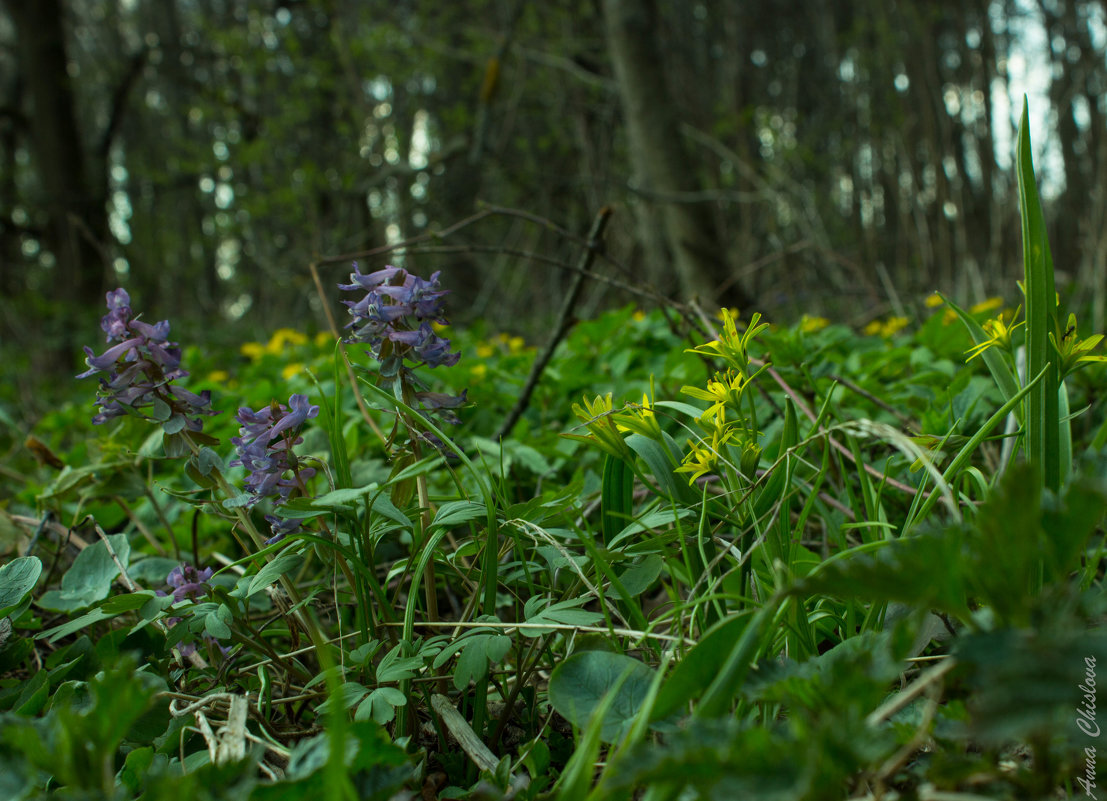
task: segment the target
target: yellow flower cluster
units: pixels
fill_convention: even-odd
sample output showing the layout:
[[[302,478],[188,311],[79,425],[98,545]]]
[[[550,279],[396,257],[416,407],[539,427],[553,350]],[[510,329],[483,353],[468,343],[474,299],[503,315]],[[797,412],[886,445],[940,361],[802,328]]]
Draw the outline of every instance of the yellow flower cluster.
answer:
[[[799,329],[803,334],[817,333],[825,328],[829,325],[829,321],[826,317],[811,316],[804,314],[801,318],[799,325]]]
[[[909,323],[908,318],[900,316],[891,316],[884,320],[874,320],[864,327],[862,333],[867,336],[874,336],[878,335],[884,338],[889,338],[905,328]]]
[[[489,358],[497,352],[505,352],[510,355],[518,355],[526,351],[526,343],[522,337],[501,333],[477,345],[476,354],[478,358]]]
[[[745,414],[741,405],[745,391],[766,365],[750,372],[749,345],[754,337],[769,326],[760,320],[760,314],[754,314],[745,330],[738,332],[736,312],[724,310],[721,316],[724,330],[716,340],[694,348],[690,352],[721,358],[728,368],[707,381],[705,387],[684,386],[682,392],[694,398],[710,402],[709,408],[698,419],[706,434],[697,441],[688,440],[689,450],[676,472],[689,473],[689,483],[693,485],[698,478],[716,471],[725,446],[739,447],[739,471],[751,479],[760,458],[760,448],[756,441],[756,423]]]
[[[266,343],[248,342],[240,346],[240,353],[256,363],[268,356],[288,355],[290,349],[306,345],[309,341],[307,334],[287,327],[276,329]],[[300,373],[304,368],[303,362],[291,362],[282,367],[281,376],[287,380]],[[316,348],[322,348],[334,342],[332,335],[325,331],[317,334],[311,341]]]
[[[637,434],[662,442],[663,435],[655,414],[652,380],[650,392],[643,394],[641,404],[627,404],[622,410],[614,411],[611,392],[588,401],[587,396],[582,399],[582,404],[572,404],[573,412],[583,423],[589,434],[585,435],[567,434],[563,436],[593,444],[612,456],[629,461],[634,460],[634,454],[625,441],[624,434]]]
[[[240,348],[240,352],[255,362],[260,360],[267,355],[280,355],[288,348],[306,344],[308,340],[307,336],[303,333],[290,328],[280,328],[275,331],[267,343],[252,342],[244,343]],[[320,335],[329,340],[329,335]]]

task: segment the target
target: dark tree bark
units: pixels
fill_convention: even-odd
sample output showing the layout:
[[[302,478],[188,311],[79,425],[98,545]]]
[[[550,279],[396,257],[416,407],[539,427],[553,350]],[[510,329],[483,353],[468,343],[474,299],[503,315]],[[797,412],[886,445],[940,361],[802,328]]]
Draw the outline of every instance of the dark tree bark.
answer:
[[[667,87],[664,63],[656,35],[658,18],[655,0],[604,0],[603,6],[608,47],[616,78],[624,114],[630,161],[646,203],[656,205],[661,221],[660,227],[681,295],[687,298],[698,296],[707,303],[716,300],[716,287],[726,259],[710,209],[701,203],[687,202],[688,193],[702,191],[693,163],[684,147],[677,115]],[[752,306],[750,299],[742,288],[731,284],[727,301],[744,308]],[[666,259],[664,255],[654,252],[647,257]],[[654,236],[643,236],[648,247]]]
[[[21,70],[32,107],[29,117],[30,142],[48,218],[45,241],[56,260],[55,280],[50,282],[58,298],[85,305],[100,305],[104,270],[103,243],[107,232],[106,181],[94,178],[84,151],[68,72],[61,0],[6,0],[6,6],[16,29]]]

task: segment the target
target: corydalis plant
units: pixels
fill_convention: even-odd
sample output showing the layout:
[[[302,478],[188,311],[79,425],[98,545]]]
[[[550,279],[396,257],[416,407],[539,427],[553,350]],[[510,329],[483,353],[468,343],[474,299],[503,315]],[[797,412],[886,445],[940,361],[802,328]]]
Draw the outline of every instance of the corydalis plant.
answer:
[[[450,341],[435,333],[431,323],[445,324],[444,298],[448,291],[440,288],[437,271],[426,280],[391,265],[370,274],[363,274],[355,261],[350,284],[338,284],[343,291],[365,291],[365,296],[357,301],[343,301],[353,319],[346,327],[351,333],[344,341],[349,344],[360,343],[369,345],[367,353],[380,363],[380,376],[384,385],[396,387],[399,398],[412,405],[416,402],[448,422],[455,423],[459,420],[452,410],[464,404],[466,392],[456,396],[430,392],[414,373],[415,368],[424,365],[431,368],[457,364],[461,352],[450,352]]]
[[[304,423],[318,415],[319,407],[309,403],[306,395],[294,394],[290,397],[288,406],[274,402],[256,411],[242,406],[235,417],[241,425],[239,436],[231,439],[237,450],[237,458],[230,462],[230,466],[243,465],[247,470],[246,491],[250,498],[246,505],[252,506],[266,498],[272,499],[274,505],[281,505],[294,495],[308,495],[306,483],[316,474],[315,468],[304,466],[295,456],[292,448],[304,440],[298,435]],[[274,535],[267,543],[275,542],[299,529],[299,521],[278,519],[274,516],[266,516]]]
[[[108,313],[101,319],[101,327],[112,346],[99,356],[89,347],[84,348],[89,369],[77,377],[83,378],[102,373],[97,403],[101,411],[93,417],[93,423],[102,424],[111,419],[129,414],[160,423],[167,434],[175,434],[184,430],[199,433],[202,428],[201,416],[217,414],[210,409],[210,392],[206,391],[198,395],[171,383],[190,374],[180,367],[181,352],[176,343],[168,341],[169,323],[164,320],[156,324],[149,324],[132,315],[129,294],[121,288],[106,294]]]

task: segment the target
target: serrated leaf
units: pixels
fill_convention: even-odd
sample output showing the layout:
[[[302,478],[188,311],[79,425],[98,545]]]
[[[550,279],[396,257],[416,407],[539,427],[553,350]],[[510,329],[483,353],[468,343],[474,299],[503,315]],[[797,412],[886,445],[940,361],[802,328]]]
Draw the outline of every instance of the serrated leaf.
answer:
[[[883,543],[875,549],[868,548],[825,562],[797,584],[793,592],[800,594],[825,594],[844,599],[861,599],[880,602],[894,601],[942,610],[959,617],[968,616],[968,610],[961,552],[962,539],[960,531],[948,530],[935,533],[930,532]]]

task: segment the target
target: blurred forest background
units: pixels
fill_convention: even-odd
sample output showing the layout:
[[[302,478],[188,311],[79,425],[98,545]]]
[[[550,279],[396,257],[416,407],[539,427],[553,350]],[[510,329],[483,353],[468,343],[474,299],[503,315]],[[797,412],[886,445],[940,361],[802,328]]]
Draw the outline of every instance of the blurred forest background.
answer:
[[[456,323],[483,317],[492,329],[537,336],[560,304],[598,210],[613,206],[604,257],[595,261],[580,314],[632,299],[648,307],[653,292],[766,312],[772,320],[821,313],[853,324],[910,307],[938,287],[969,303],[997,293],[1015,301],[1022,257],[1011,154],[1023,91],[1030,91],[1036,155],[1060,286],[1089,308],[1097,330],[1103,330],[1107,259],[1107,32],[1103,4],[1089,0],[708,0],[465,0],[1,0],[0,5],[0,348],[7,400],[34,404],[42,376],[72,374],[81,362],[80,344],[98,345],[104,291],[123,284],[150,320],[171,318],[174,339],[240,342],[281,324],[309,330],[326,326],[308,264],[360,251],[366,269],[396,262],[425,274],[442,269]],[[348,276],[349,257],[319,266],[326,287]]]

